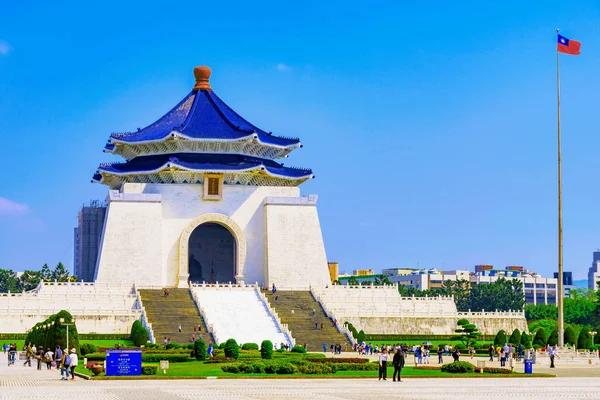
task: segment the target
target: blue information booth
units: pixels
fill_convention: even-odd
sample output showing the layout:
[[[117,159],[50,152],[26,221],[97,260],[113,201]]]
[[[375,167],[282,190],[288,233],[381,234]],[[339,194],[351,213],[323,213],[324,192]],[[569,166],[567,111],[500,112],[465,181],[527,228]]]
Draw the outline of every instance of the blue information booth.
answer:
[[[106,376],[132,376],[141,375],[142,351],[140,350],[106,350],[106,359],[105,366]]]

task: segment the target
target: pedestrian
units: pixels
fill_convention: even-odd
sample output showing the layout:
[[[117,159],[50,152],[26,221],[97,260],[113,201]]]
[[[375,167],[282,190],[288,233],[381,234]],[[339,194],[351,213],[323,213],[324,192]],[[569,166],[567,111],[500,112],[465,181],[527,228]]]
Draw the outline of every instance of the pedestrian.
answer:
[[[74,372],[78,364],[78,357],[76,353],[76,349],[72,348],[71,350],[69,368],[70,368],[71,376],[71,380],[74,380],[75,375]]]
[[[459,362],[460,352],[457,346],[454,351],[452,353],[453,358],[455,362]]]
[[[382,353],[380,353],[379,358],[379,380],[383,379],[385,381],[387,377],[387,363],[389,356],[387,349],[384,349]]]
[[[324,325],[323,322],[321,322],[320,327],[321,331],[322,330],[324,329]]]
[[[62,359],[63,353],[62,349],[61,351],[60,345],[56,345],[56,348],[54,356],[54,364],[58,370],[60,367],[60,362],[58,362]]]
[[[207,353],[210,359],[211,358],[213,357],[214,347],[213,349],[213,344],[210,344],[207,350]]]
[[[276,291],[276,287],[274,283],[272,285],[272,294],[275,294],[277,290]]]
[[[180,334],[182,331],[182,327],[180,323],[178,326],[178,330]]]
[[[49,370],[51,369],[51,365],[53,361],[53,358],[54,354],[50,348],[47,348],[47,350],[44,356],[44,360],[46,364],[47,368],[47,370]]]
[[[438,356],[438,364],[443,364],[443,349],[441,345],[438,345],[438,352],[437,350]]]
[[[469,351],[471,359],[473,359],[475,354],[475,351],[474,346],[472,343],[469,347]]]
[[[167,337],[164,337],[163,344],[165,347],[168,343],[168,341]]]
[[[548,354],[550,358],[550,368],[555,368],[555,363],[554,365],[555,359],[555,357],[558,357],[556,346],[550,346],[548,349]]]
[[[488,347],[488,352],[490,359],[488,360],[494,362],[494,348],[492,344],[491,343]]]
[[[196,324],[194,324],[193,328],[194,334],[197,330],[198,325]]]
[[[31,366],[31,359],[34,353],[33,353],[32,349],[31,342],[29,342],[26,349],[26,360],[24,364],[25,367],[28,363],[30,368]]]
[[[394,373],[393,374],[393,381],[396,381],[396,375],[399,383],[400,381],[401,383],[401,375],[402,369],[405,363],[405,360],[404,355],[401,348],[399,347],[394,355],[393,360]],[[442,355],[442,347],[438,345],[438,352],[440,359]]]
[[[500,366],[503,367],[505,366],[506,358],[506,353],[503,347],[500,352]]]
[[[313,307],[312,312],[312,316],[314,316],[316,312],[316,311]]]
[[[315,330],[318,330],[318,324],[319,323],[315,322]],[[599,356],[600,358],[600,355]]]
[[[444,348],[445,350],[445,355],[448,356],[449,354],[449,348],[447,343]]]
[[[69,378],[69,367],[71,360],[70,353],[69,355],[67,351],[65,351],[62,356],[60,360],[60,364],[61,380],[68,380]]]
[[[326,353],[327,353],[327,344],[324,343],[323,346],[323,352]]]
[[[43,349],[41,346],[37,351],[36,355],[37,363],[37,370],[41,370],[42,358],[43,360],[44,354]]]
[[[295,312],[292,308],[291,313],[292,316],[293,314],[294,316]]]

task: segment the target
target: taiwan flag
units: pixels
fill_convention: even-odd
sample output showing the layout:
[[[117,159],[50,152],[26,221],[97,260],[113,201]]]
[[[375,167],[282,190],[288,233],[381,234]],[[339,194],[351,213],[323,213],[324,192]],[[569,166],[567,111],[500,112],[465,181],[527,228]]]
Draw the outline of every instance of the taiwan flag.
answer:
[[[570,40],[563,36],[562,37],[559,33],[557,43],[557,51],[563,53],[573,55],[579,55],[581,54],[580,50],[581,44],[580,42],[574,40]]]

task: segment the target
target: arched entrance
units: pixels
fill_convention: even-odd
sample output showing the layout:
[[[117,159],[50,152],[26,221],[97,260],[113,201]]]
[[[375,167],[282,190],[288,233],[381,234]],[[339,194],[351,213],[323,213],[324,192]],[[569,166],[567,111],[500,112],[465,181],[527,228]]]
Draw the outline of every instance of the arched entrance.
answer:
[[[244,268],[247,250],[246,240],[243,231],[236,222],[224,214],[214,213],[208,213],[200,216],[193,220],[183,231],[179,240],[179,256],[178,287],[183,288],[188,286],[188,282],[195,282],[198,280],[190,280],[190,268],[198,268],[197,264],[193,261],[194,267],[190,265],[191,258],[190,245],[190,239],[197,228],[204,224],[218,225],[227,230],[233,238],[234,270],[233,269],[234,278],[230,281],[242,284],[244,283]],[[202,266],[202,276],[206,277],[205,269],[206,267],[210,278],[211,271],[211,267],[202,265],[200,260],[196,259],[196,254],[194,257]],[[228,282],[230,279],[224,281],[218,280],[220,282]],[[209,283],[210,279],[203,279]]]
[[[196,227],[190,236],[188,246],[189,257],[188,261],[189,281],[193,283],[200,283],[205,282],[209,283],[220,282],[235,282],[235,260],[236,244],[235,239],[230,231],[220,224],[208,222],[200,225]]]

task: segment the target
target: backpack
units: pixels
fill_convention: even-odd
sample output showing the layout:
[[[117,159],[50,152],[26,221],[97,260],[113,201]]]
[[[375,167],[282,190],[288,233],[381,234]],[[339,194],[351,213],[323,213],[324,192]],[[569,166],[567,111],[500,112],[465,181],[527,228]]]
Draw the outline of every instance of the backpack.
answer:
[[[69,366],[71,362],[71,356],[69,355],[67,355],[65,359],[64,365],[67,366]]]

